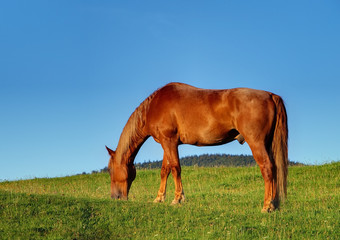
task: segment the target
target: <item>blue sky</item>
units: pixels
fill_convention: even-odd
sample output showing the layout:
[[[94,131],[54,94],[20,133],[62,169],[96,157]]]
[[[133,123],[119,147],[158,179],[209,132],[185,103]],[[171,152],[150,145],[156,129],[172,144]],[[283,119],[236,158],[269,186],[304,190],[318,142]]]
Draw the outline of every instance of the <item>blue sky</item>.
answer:
[[[167,83],[175,81],[188,83],[202,88],[223,88],[247,87],[271,91],[283,97],[287,107],[289,122],[289,160],[312,164],[320,164],[340,159],[339,137],[340,71],[340,1],[83,1],[12,1],[1,2],[0,14],[0,179],[14,179],[63,176],[100,169],[107,165],[108,159],[105,145],[115,149],[121,132],[130,114],[152,92]],[[209,153],[251,154],[249,147],[235,142],[217,147],[206,147],[180,146],[180,156]],[[162,150],[159,145],[149,138],[138,155],[135,162],[162,159]]]

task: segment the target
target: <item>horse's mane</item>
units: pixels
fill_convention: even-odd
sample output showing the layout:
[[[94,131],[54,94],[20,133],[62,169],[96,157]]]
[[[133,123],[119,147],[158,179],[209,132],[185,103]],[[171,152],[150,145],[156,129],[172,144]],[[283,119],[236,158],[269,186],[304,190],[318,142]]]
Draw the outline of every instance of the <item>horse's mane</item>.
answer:
[[[158,90],[155,91],[139,105],[131,115],[128,120],[121,134],[117,148],[117,155],[120,156],[126,152],[130,147],[131,146],[135,146],[140,140],[140,139],[146,137],[142,134],[141,129],[145,124],[145,116],[149,109],[149,107],[150,103],[157,92]],[[121,156],[120,159],[117,161],[121,161]]]

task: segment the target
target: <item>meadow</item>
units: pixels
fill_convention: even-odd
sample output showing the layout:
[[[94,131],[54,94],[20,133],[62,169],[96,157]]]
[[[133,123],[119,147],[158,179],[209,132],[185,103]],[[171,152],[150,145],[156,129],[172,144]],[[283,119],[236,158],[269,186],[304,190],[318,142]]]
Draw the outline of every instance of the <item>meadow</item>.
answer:
[[[173,176],[169,176],[166,203],[152,203],[156,196],[160,181],[160,169],[137,170],[137,176],[131,188],[128,201],[111,200],[109,196],[110,181],[108,174],[101,173],[58,178],[38,179],[4,182],[0,182],[0,239],[339,239],[340,233],[340,180],[339,182],[340,162],[317,166],[295,166],[289,168],[288,185],[288,198],[282,205],[280,210],[272,213],[261,213],[264,189],[262,176],[258,167],[182,167],[182,177],[186,200],[183,204],[172,206],[170,204],[174,196]]]

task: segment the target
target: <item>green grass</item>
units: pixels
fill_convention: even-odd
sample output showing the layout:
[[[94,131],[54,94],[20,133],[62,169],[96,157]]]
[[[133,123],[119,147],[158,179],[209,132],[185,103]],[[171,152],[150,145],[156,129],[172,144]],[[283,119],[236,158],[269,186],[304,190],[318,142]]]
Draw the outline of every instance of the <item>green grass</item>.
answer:
[[[222,168],[210,168],[184,167],[182,172],[183,184],[186,196],[186,202],[176,206],[169,205],[175,195],[171,174],[168,182],[167,201],[158,205],[152,202],[156,196],[160,181],[160,170],[138,170],[136,179],[132,186],[128,201],[114,201],[109,198],[109,174],[97,174],[48,179],[38,179],[0,183],[0,239],[339,239],[340,199],[339,182],[340,162],[318,166],[290,167],[289,172],[288,199],[282,206],[281,210],[270,214],[261,214],[264,188],[262,178],[258,167]]]

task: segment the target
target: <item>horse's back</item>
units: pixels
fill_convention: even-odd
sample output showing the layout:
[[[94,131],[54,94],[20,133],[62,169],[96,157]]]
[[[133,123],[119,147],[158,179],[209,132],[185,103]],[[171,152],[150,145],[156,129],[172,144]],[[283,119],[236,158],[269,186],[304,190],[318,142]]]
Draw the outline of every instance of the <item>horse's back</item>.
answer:
[[[191,116],[197,123],[200,119],[215,118],[216,121],[220,119],[231,120],[235,118],[241,114],[250,116],[256,114],[262,115],[269,111],[271,112],[274,108],[274,104],[272,100],[272,93],[266,91],[247,88],[239,88],[215,90],[213,89],[204,89],[198,88],[182,83],[170,83],[159,89],[156,93],[150,105],[149,117],[154,118],[167,117],[165,118],[174,117],[181,118],[189,120]]]
[[[154,107],[159,109],[169,107],[168,111],[175,108],[183,108],[187,112],[198,108],[200,111],[209,109],[212,110],[227,108],[226,110],[231,111],[234,109],[240,109],[248,105],[258,105],[258,107],[266,103],[271,102],[271,97],[272,93],[266,91],[247,88],[219,89],[207,89],[197,88],[193,86],[182,83],[169,83],[157,91],[153,101]]]
[[[153,115],[158,118],[164,115],[168,117],[171,115],[176,115],[176,117],[195,115],[199,119],[202,114],[214,113],[216,107],[224,102],[223,100],[225,93],[229,90],[216,90],[202,89],[191,86],[186,84],[180,83],[170,83],[163,87],[158,90],[157,91],[150,105],[150,115]]]
[[[274,113],[270,93],[264,91],[245,88],[241,88],[218,90],[202,89],[180,83],[170,83],[157,91],[151,103],[147,121],[149,125],[149,129],[152,135],[157,138],[160,133],[167,135],[177,135],[182,143],[201,145],[206,145],[221,144],[233,140],[238,133],[234,130],[247,132],[249,127],[268,128],[264,125],[270,124],[273,120]],[[254,123],[258,124],[255,127]]]

